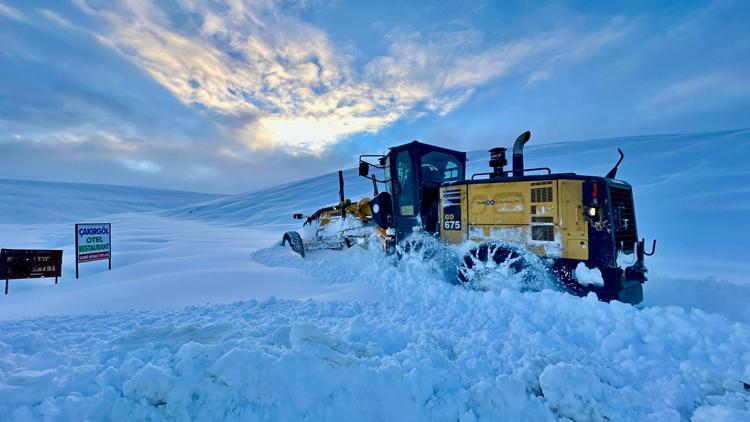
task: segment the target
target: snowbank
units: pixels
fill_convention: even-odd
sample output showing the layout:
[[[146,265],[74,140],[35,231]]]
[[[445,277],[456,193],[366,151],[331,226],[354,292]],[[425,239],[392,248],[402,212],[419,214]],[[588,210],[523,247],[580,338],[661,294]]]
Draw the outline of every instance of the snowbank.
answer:
[[[309,276],[337,284],[364,278],[384,291],[380,301],[304,301],[275,299],[186,308],[180,311],[151,311],[37,318],[0,323],[0,413],[18,419],[50,417],[61,419],[338,419],[361,418],[399,420],[489,420],[506,419],[551,420],[563,417],[579,420],[676,420],[721,414],[746,416],[750,405],[750,395],[736,389],[737,381],[750,379],[750,326],[713,314],[674,307],[640,309],[619,303],[605,304],[593,298],[579,298],[549,290],[525,294],[508,289],[481,293],[444,282],[441,269],[429,261],[408,259],[394,265],[374,251],[351,249],[332,259],[326,254],[290,263]],[[260,254],[266,261],[289,262],[287,250],[275,246]]]
[[[336,302],[272,300],[188,308],[174,312],[141,312],[41,318],[0,323],[0,413],[16,418],[97,419],[340,419],[359,418],[399,420],[511,419],[550,420],[563,417],[579,420],[687,419],[693,415],[716,414],[716,400],[732,414],[747,415],[749,396],[727,388],[728,382],[750,378],[750,327],[714,315],[677,308],[639,309],[618,303],[606,304],[550,291],[524,294],[509,290],[481,293],[434,281],[437,272],[419,263],[407,263],[408,268],[381,266],[354,253],[346,258],[362,268],[362,276],[372,277],[374,270],[383,274],[378,279],[390,299],[377,302]]]

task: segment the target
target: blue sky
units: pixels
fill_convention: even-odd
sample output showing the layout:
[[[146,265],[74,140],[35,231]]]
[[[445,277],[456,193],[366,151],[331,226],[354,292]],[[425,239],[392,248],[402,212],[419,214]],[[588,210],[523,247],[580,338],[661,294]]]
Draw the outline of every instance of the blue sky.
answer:
[[[627,2],[450,2],[246,1],[132,0],[0,1],[0,177],[46,180],[126,184],[216,192],[246,191],[354,165],[358,154],[382,152],[386,147],[417,139],[459,149],[481,149],[510,144],[518,133],[530,129],[537,143],[658,133],[695,132],[750,127],[750,4],[741,1]]]

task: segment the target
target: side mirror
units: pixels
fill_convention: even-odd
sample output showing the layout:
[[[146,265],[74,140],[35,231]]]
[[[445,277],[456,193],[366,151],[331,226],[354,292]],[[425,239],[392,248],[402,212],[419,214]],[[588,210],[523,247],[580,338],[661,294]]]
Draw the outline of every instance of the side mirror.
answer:
[[[359,175],[363,177],[368,177],[369,175],[369,165],[367,162],[361,161],[359,163]]]

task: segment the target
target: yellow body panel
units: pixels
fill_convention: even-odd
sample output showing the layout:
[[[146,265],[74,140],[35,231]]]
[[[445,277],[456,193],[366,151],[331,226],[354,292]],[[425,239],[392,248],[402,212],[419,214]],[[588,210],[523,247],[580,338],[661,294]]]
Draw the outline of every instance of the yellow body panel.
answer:
[[[365,196],[355,203],[348,203],[346,206],[346,212],[348,215],[352,215],[364,223],[367,223],[372,216],[372,214],[369,203],[370,198]],[[337,205],[331,209],[321,212],[319,218],[318,217],[321,226],[327,226],[332,220],[340,218],[341,214],[341,209]]]
[[[583,181],[577,180],[559,180],[558,183],[560,195],[560,225],[561,235],[564,240],[564,254],[566,258],[585,260],[589,259],[588,238],[588,225],[584,217],[582,190]]]
[[[448,243],[455,244],[463,242],[466,238],[467,216],[467,185],[440,189],[440,202],[442,211],[440,214],[440,231],[442,240]]]
[[[440,229],[442,241],[453,244],[462,242],[468,239],[480,242],[486,240],[502,240],[518,244],[539,255],[584,260],[588,259],[588,227],[583,215],[582,180],[550,180],[546,181],[499,181],[459,185],[441,188],[441,214]],[[452,220],[461,220],[460,225],[456,225]],[[460,207],[455,201],[460,196]]]

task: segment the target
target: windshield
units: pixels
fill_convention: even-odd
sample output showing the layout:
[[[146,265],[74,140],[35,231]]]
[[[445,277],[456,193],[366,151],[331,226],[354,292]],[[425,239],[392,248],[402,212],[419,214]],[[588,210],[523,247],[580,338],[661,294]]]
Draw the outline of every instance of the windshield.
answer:
[[[439,185],[442,183],[463,180],[464,176],[464,169],[458,158],[446,153],[433,151],[422,156],[421,163],[421,175],[423,183],[430,185]]]

